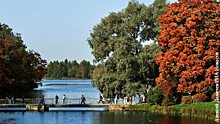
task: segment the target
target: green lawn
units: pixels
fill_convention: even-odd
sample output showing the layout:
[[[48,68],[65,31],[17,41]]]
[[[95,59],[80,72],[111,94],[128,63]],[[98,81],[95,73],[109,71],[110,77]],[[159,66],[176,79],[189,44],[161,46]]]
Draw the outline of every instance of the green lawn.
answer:
[[[199,103],[185,104],[171,105],[174,107],[179,111],[184,107],[186,107],[200,109],[212,111],[216,111],[216,106],[214,105],[218,103],[213,101],[211,102],[207,102]],[[220,108],[220,103],[219,106]]]
[[[192,108],[200,109],[212,111],[216,111],[216,106],[214,105],[218,103],[213,101],[211,102],[196,103],[188,104],[182,104],[172,105],[172,107],[174,107],[180,112],[183,107],[187,107]],[[144,104],[140,105],[131,105],[125,109],[130,109],[145,110],[152,110],[152,109],[154,105],[151,105],[151,106],[148,104]],[[219,106],[220,108],[220,103]]]

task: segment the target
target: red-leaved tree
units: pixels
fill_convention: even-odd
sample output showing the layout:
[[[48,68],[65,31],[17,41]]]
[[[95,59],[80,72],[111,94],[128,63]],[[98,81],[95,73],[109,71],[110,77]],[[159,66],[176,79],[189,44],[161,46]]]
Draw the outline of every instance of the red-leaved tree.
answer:
[[[10,82],[9,75],[10,73],[11,75],[11,71],[10,68],[7,67],[7,66],[9,63],[9,59],[8,52],[6,48],[7,48],[11,45],[7,42],[7,39],[4,40],[0,39],[0,82],[3,82],[1,83],[0,84],[1,88],[3,84],[4,86],[4,83],[8,83]]]
[[[216,55],[215,57],[216,51],[219,51],[220,47],[220,8],[219,4],[215,4],[212,0],[201,0],[193,1],[187,0],[183,0],[178,3],[167,4],[167,8],[168,12],[158,17],[160,20],[162,30],[160,35],[158,39],[158,42],[161,46],[166,48],[168,50],[165,52],[160,52],[156,60],[156,64],[160,64],[159,69],[160,74],[158,78],[156,78],[157,85],[161,87],[166,97],[173,94],[174,88],[177,88],[178,92],[182,92],[184,93],[188,91],[199,92],[207,92],[207,86],[211,86],[215,85],[214,80],[214,70]],[[171,45],[173,47],[171,50]]]

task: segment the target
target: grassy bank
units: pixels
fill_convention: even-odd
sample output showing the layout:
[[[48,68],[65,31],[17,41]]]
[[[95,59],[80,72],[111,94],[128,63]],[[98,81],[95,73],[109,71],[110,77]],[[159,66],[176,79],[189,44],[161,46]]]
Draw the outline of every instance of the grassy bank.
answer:
[[[138,110],[143,111],[143,110],[151,112],[161,113],[168,114],[179,114],[185,116],[198,117],[206,119],[215,120],[216,114],[216,105],[215,107],[216,102],[212,101],[212,102],[195,103],[189,104],[181,104],[169,106],[161,106],[145,104],[137,105],[130,105],[130,106],[125,108],[125,110]]]

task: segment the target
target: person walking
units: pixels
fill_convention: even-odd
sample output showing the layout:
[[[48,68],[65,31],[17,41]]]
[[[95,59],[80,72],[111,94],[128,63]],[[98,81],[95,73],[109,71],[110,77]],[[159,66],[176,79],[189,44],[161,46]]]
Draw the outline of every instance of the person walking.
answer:
[[[22,97],[22,103],[24,103],[24,94]]]
[[[44,104],[44,95],[41,95],[40,100],[39,106],[41,104]]]
[[[63,104],[65,104],[65,101],[66,97],[64,93],[63,98]]]
[[[58,98],[57,94],[55,97],[56,101],[56,105],[58,102],[59,96]]]
[[[85,105],[86,97],[85,99],[84,95],[82,95],[81,100],[81,104],[84,103]]]
[[[102,99],[101,93],[100,95],[99,93],[100,98],[98,104],[101,102],[103,102]]]

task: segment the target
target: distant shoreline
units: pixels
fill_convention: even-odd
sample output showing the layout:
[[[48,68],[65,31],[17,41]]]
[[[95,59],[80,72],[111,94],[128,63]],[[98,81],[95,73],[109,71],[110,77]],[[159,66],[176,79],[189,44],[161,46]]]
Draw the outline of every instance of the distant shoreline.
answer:
[[[45,79],[92,79],[90,78],[80,78],[68,77],[63,77],[61,78],[42,78]]]
[[[43,86],[52,85],[90,85],[92,84],[88,84],[82,83],[84,84],[81,83],[79,84],[42,84]]]

